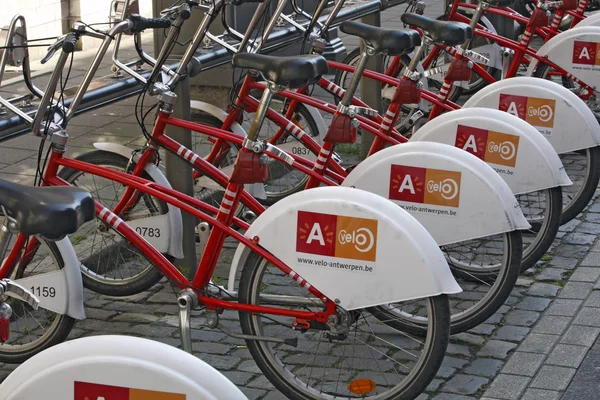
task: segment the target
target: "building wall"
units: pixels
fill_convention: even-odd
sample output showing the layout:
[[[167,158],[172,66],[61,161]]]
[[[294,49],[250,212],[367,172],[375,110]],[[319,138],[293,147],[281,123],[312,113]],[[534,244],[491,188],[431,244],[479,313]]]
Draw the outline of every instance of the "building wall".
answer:
[[[27,23],[28,39],[51,37],[55,37],[67,32],[72,22],[79,20],[90,23],[108,22],[109,11],[111,0],[0,0],[0,27],[7,26],[15,14],[24,14]],[[139,0],[140,6],[140,11],[142,15],[150,16],[152,11],[152,0]],[[100,44],[100,40],[85,37],[82,43],[83,49],[95,48]],[[31,59],[39,59],[45,54],[46,48],[30,48]]]

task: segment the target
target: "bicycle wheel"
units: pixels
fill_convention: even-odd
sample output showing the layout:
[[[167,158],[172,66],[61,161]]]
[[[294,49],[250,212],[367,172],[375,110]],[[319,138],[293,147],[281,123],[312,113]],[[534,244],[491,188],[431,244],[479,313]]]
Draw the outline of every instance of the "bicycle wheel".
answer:
[[[111,296],[130,296],[144,291],[155,285],[162,277],[162,272],[148,260],[143,253],[104,222],[97,218],[79,227],[78,231],[69,236],[81,265],[84,286],[98,293]],[[80,187],[90,192],[96,200],[109,209],[114,209],[127,187],[113,181],[72,169],[64,168],[58,175],[74,186]],[[126,222],[141,218],[165,214],[168,210],[166,203],[144,193],[139,193],[135,205],[129,210],[119,215]],[[118,154],[97,150],[81,155],[75,159],[114,170],[125,172],[130,171],[129,159]],[[140,177],[151,180],[150,176],[145,173]]]
[[[535,265],[548,250],[557,234],[561,219],[562,201],[562,193],[561,186],[544,190],[527,193],[516,196],[522,211],[525,217],[532,227],[527,230],[521,231],[523,243],[523,256],[521,264],[521,273]]]
[[[424,313],[428,318],[423,330],[425,339],[395,329],[378,321],[365,309],[345,312],[349,319],[347,332],[331,336],[326,328],[313,328],[302,330],[292,328],[293,318],[239,312],[242,331],[246,334],[298,340],[297,347],[276,343],[246,340],[249,351],[262,372],[285,397],[291,399],[355,398],[380,399],[413,399],[423,391],[435,375],[443,359],[448,339],[448,303],[445,295],[423,299]],[[240,281],[239,302],[249,304],[261,305],[264,294],[281,294],[306,299],[311,297],[307,290],[291,282],[291,278],[255,254],[251,254],[244,266]],[[287,306],[292,309],[320,311],[322,303],[314,298],[314,307],[309,305]]]
[[[593,197],[596,189],[600,180],[600,147],[596,147],[575,151],[559,155],[567,173],[574,185],[564,188],[562,217],[561,224],[565,224],[574,218],[583,211]],[[534,72],[533,76],[544,79],[549,79],[548,75],[551,69],[547,64],[539,63]],[[578,86],[573,81],[566,78],[555,76],[552,80],[575,92],[578,90]],[[595,114],[596,119],[600,120],[600,110],[596,110],[593,102],[586,102]]]
[[[5,302],[9,304],[13,312],[10,323],[11,335],[10,340],[0,345],[0,362],[11,363],[21,363],[36,354],[56,344],[63,342],[68,336],[76,320],[66,315],[61,315],[40,307],[35,311],[26,303],[13,297],[0,296],[0,303]],[[64,261],[58,249],[54,243],[40,239],[40,244],[28,256],[33,258],[27,263],[19,263],[9,278],[16,280],[54,271],[64,268]],[[27,259],[24,248],[20,259]]]
[[[271,205],[283,198],[303,190],[308,180],[308,176],[288,165],[274,160],[268,166],[268,178],[264,185],[266,195],[266,199],[259,199],[264,205]],[[291,121],[303,130],[320,144],[318,127],[312,116],[303,104],[298,104]],[[296,141],[300,147],[294,145],[294,149],[298,148],[297,154],[304,157],[312,153],[292,136],[287,129],[275,145],[289,144]],[[266,117],[259,133],[260,140],[267,140],[273,137],[280,127]],[[222,124],[220,120],[201,111],[195,111],[193,118],[194,122],[198,122],[210,126],[221,128]],[[275,97],[269,107],[280,114],[285,114],[289,105],[288,101],[281,97]],[[256,113],[244,113],[241,125],[247,131]],[[232,166],[238,149],[233,145],[227,157],[228,161]],[[207,136],[198,133],[192,135],[201,137],[195,139],[197,143],[208,142]],[[197,154],[207,154],[209,148],[204,144],[205,151]]]
[[[459,333],[470,329],[484,322],[502,306],[510,294],[519,275],[522,250],[521,232],[515,231],[508,233],[442,246],[442,248],[454,277],[463,290],[461,293],[449,295],[451,319],[451,334]],[[373,315],[393,328],[417,335],[424,335],[428,322],[427,316],[423,314],[424,304],[422,299],[398,304],[392,304],[375,307]]]

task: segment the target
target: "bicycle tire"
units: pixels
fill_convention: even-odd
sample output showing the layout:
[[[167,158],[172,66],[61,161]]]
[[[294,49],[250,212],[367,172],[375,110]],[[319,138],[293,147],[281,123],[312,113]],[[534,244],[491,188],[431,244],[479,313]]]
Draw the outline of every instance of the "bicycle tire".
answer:
[[[523,244],[523,255],[521,263],[521,273],[534,266],[550,248],[555,238],[561,224],[562,212],[562,191],[561,187],[555,187],[541,191],[545,193],[546,205],[542,222],[538,220],[529,221],[533,228],[528,231],[535,235],[533,243]],[[524,196],[531,194],[527,193],[516,197],[519,201]],[[525,207],[522,204],[522,209],[526,215]]]
[[[600,147],[597,146],[577,152],[573,152],[565,154],[558,154],[565,166],[565,171],[574,183],[577,181],[576,176],[572,175],[577,171],[569,171],[569,164],[563,161],[570,157],[577,157],[577,154],[581,155],[581,152],[585,152],[585,174],[583,177],[583,182],[579,189],[573,195],[570,189],[565,196],[563,192],[563,207],[562,212],[561,225],[567,223],[579,215],[587,206],[594,196],[595,192],[600,180]],[[539,63],[533,74],[534,77],[546,79],[549,69],[547,64]]]
[[[505,243],[505,252],[503,256],[504,261],[502,267],[499,271],[490,291],[477,303],[472,307],[466,310],[453,308],[453,303],[461,301],[463,295],[467,291],[453,295],[448,295],[451,306],[451,320],[450,334],[455,334],[469,330],[484,322],[502,306],[510,294],[520,273],[520,267],[522,252],[521,232],[514,231],[503,234],[503,239]],[[428,320],[416,315],[412,315],[393,304],[374,307],[373,313],[375,317],[396,329],[417,335],[421,335],[425,332],[424,325]],[[468,272],[463,269],[450,265],[453,274],[464,290],[464,285],[459,279],[471,280],[477,275],[482,281],[489,280],[489,274],[485,272],[478,273],[476,269]]]
[[[105,257],[113,257],[109,251],[102,255],[102,251],[108,247],[102,246],[97,253],[93,253],[86,257],[82,257],[77,247],[80,242],[78,239],[86,229],[100,220],[96,219],[85,224],[74,234],[70,235],[72,243],[78,241],[74,244],[78,257],[81,261],[82,278],[85,287],[97,293],[110,296],[121,297],[134,295],[147,290],[159,282],[163,276],[162,272],[145,258],[143,254],[138,252],[132,253],[138,249],[131,250],[133,257],[142,257],[149,263],[140,272],[123,279],[116,279],[105,275],[115,269],[103,272],[98,269],[93,270],[92,263],[88,263],[89,267],[84,266],[86,260],[93,260],[95,256],[98,260],[97,265],[108,264]],[[118,154],[100,150],[96,150],[79,156],[75,159],[93,164],[126,171],[129,164],[129,159]],[[67,168],[60,170],[59,176],[66,181],[77,187],[75,180],[82,176],[83,172]],[[166,203],[155,199],[159,214],[165,214],[168,210]],[[152,180],[150,176],[144,172],[141,177],[148,180]],[[114,231],[110,225],[103,224],[97,225]],[[92,189],[91,191],[95,198],[99,200],[94,192],[99,189]],[[129,259],[121,256],[125,265]],[[174,257],[165,255],[171,262]],[[88,238],[84,233],[82,241]],[[106,203],[102,205],[111,208]],[[116,232],[110,235],[117,236]],[[123,238],[119,233],[118,237]],[[123,218],[126,223],[127,218]],[[99,230],[99,234],[104,233]],[[94,246],[92,242],[92,251]]]
[[[9,349],[13,346],[9,343],[0,344],[0,362],[9,363],[21,363],[38,353],[48,348],[66,340],[72,329],[75,321],[72,317],[62,314],[53,313],[55,317],[49,329],[44,329],[44,334],[37,340],[23,345],[19,345],[20,348],[14,349]],[[37,255],[40,247],[46,248],[53,259],[52,264],[60,269],[64,268],[64,260],[58,248],[55,243],[39,238],[40,244],[32,251]],[[26,337],[31,336],[31,333],[21,332],[15,317],[18,315],[20,307],[16,307],[12,303],[13,313],[11,328],[12,332],[10,341],[15,342],[14,334],[23,333]],[[15,279],[25,276],[28,269],[31,270],[31,261],[26,265],[21,265],[17,267]],[[41,308],[37,310],[48,316],[49,311]],[[41,317],[34,318],[39,327],[41,323]],[[23,305],[23,310],[31,307]],[[43,265],[49,265],[45,261]]]
[[[322,398],[324,386],[328,395],[339,399],[348,398],[347,380],[355,379],[355,374],[365,374],[365,366],[374,361],[367,357],[375,355],[363,352],[357,347],[351,350],[362,355],[357,362],[361,371],[355,373],[349,368],[345,352],[337,352],[337,363],[317,364],[316,380],[320,378],[321,390],[317,390],[318,383],[310,384],[315,365],[311,365],[307,383],[302,381],[304,377],[301,371],[292,372],[294,361],[302,357],[293,353],[281,360],[275,353],[275,346],[267,342],[247,340],[247,346],[255,362],[267,378],[286,398],[293,399],[314,400]],[[392,399],[396,400],[413,399],[423,391],[434,377],[444,357],[448,339],[449,310],[446,295],[439,295],[425,299],[431,316],[424,331],[428,337],[424,340],[424,349],[412,372],[408,373],[404,382],[392,387],[389,393],[379,393],[377,399]],[[258,304],[260,292],[267,290],[269,285],[263,285],[261,280],[266,268],[263,259],[252,252],[246,261],[241,274],[238,301],[245,304]],[[262,322],[258,321],[259,315],[240,312],[240,321],[243,332],[248,335],[264,334]],[[323,383],[326,376],[339,377],[343,374],[349,376],[346,381],[338,384]],[[300,342],[300,349],[304,349],[307,343],[310,348],[313,344],[307,339],[316,329],[309,329],[301,335],[307,342]],[[388,341],[400,340],[407,339],[403,334],[397,333],[386,336]],[[347,347],[342,340],[336,340],[332,346],[338,349]],[[352,323],[358,327],[361,320],[352,314],[355,319]],[[330,354],[321,347],[317,350],[324,355]],[[333,387],[337,390],[347,390],[344,394],[335,393]],[[327,373],[318,372],[325,369],[318,366],[327,366]],[[376,353],[385,363],[390,357],[386,358]],[[360,343],[374,343],[368,338]],[[273,284],[273,275],[269,274],[270,283]],[[381,347],[378,352],[385,352],[385,348]],[[340,368],[339,375],[333,368]],[[318,339],[318,334],[309,339]],[[374,398],[365,394],[363,398]],[[392,328],[380,325],[387,330]],[[368,370],[366,374],[374,374]],[[364,311],[370,313],[370,308]],[[336,389],[341,385],[343,389]],[[285,366],[289,363],[290,367]]]

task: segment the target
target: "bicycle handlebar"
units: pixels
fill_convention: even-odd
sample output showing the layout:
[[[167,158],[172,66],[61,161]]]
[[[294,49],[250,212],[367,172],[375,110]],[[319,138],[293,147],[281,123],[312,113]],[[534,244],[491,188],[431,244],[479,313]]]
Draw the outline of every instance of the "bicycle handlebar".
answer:
[[[168,18],[146,18],[141,16],[137,14],[133,14],[128,18],[132,22],[132,26],[129,32],[136,33],[141,32],[146,29],[163,29],[171,27],[172,21]],[[187,11],[187,18],[184,16],[181,17],[184,19],[188,19],[191,15],[189,8]]]
[[[75,51],[76,41],[77,43],[78,38],[76,34],[72,32],[66,34],[63,41],[62,48],[65,53],[71,53]]]

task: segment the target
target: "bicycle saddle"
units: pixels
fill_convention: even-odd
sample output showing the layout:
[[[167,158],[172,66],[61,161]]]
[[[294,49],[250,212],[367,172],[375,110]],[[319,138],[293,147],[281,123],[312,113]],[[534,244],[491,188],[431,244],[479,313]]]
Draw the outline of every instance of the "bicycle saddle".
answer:
[[[304,55],[285,57],[256,54],[243,53],[234,55],[232,63],[235,67],[251,69],[260,71],[266,79],[278,85],[282,85],[291,88],[298,88],[315,83],[328,71],[326,60],[322,56],[314,55]]]
[[[421,45],[421,39],[420,35],[417,31],[408,29],[402,30],[389,30],[353,21],[345,21],[340,26],[340,30],[347,34],[360,37],[369,45],[374,48],[377,52],[384,52],[393,56],[406,54],[412,52],[415,46]]]
[[[461,44],[467,40],[471,39],[473,32],[469,25],[458,22],[454,22],[440,21],[416,14],[412,14],[403,14],[401,17],[402,22],[412,26],[416,26],[429,34],[435,43],[443,43],[449,46],[455,46]]]
[[[0,205],[5,207],[9,215],[17,221],[19,225],[18,230],[25,235],[40,235],[49,240],[58,240],[69,234],[74,232],[84,223],[93,219],[95,214],[95,204],[90,194],[82,189],[71,187],[34,187],[22,185],[0,179]]]

